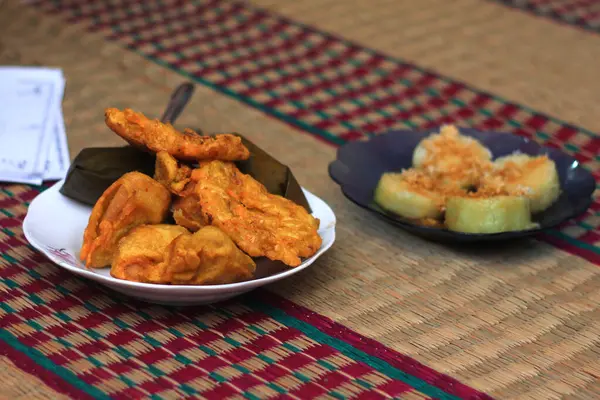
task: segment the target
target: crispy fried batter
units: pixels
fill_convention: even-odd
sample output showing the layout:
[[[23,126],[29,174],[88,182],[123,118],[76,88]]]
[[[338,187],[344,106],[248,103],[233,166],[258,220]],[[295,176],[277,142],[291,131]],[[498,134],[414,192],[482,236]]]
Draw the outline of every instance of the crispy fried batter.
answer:
[[[248,255],[244,254],[224,232],[214,226],[207,226],[192,234],[179,236],[170,244],[168,257],[165,270],[165,277],[171,284],[225,284],[243,281],[252,278],[256,268],[256,264]]]
[[[265,256],[272,260],[279,260],[290,266],[298,266],[301,262],[300,257],[310,257],[321,247],[321,239],[318,234],[319,220],[310,215],[304,208],[283,197],[270,194],[263,185],[250,176],[240,172],[233,163],[219,161],[203,162],[199,168],[192,171],[192,180],[195,184],[194,192],[198,196],[203,222],[218,227],[231,237],[234,242],[245,252],[253,257]]]
[[[205,285],[234,283],[251,279],[256,269],[254,261],[240,250],[228,236],[216,227],[205,227],[192,235],[183,227],[171,225],[144,225],[134,229],[120,241],[118,251],[111,269],[111,275],[115,278],[138,282],[161,284],[186,284]]]
[[[165,279],[163,269],[165,268],[159,268],[159,264],[165,261],[167,257],[167,249],[170,243],[180,235],[190,234],[185,228],[175,225],[158,224],[156,225],[145,225],[139,226],[133,229],[124,237],[119,241],[117,251],[114,258],[110,272],[114,278],[138,282],[150,282],[157,283],[161,282]]]
[[[115,108],[107,108],[105,112],[105,121],[108,127],[132,145],[150,150],[156,153],[164,150],[179,160],[191,161],[210,160],[214,159],[231,161],[248,159],[250,155],[249,151],[243,144],[240,137],[230,134],[223,134],[212,137],[200,135],[191,130],[187,129],[183,132],[177,131],[172,125],[149,119],[141,113],[132,110],[127,108],[122,111]]]
[[[173,203],[173,216],[176,224],[184,227],[193,232],[197,231],[203,227],[209,225],[205,220],[201,208],[200,200],[195,192],[186,193],[183,197],[178,197]]]
[[[185,190],[186,186],[189,182],[192,169],[186,165],[180,165],[176,159],[168,153],[164,151],[160,151],[156,156],[154,179],[165,186],[174,194],[181,195]]]
[[[80,256],[88,268],[99,268],[111,264],[116,250],[118,241],[134,227],[144,224],[155,224],[163,221],[167,213],[170,203],[171,195],[165,187],[146,175],[138,172],[131,172],[124,175],[110,186],[103,194],[94,206],[85,231]]]

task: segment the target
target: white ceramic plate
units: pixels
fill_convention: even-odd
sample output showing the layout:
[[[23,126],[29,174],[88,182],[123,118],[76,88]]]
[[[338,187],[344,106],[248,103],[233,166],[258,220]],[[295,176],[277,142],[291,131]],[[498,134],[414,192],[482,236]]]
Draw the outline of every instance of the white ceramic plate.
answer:
[[[23,231],[28,241],[57,265],[73,273],[98,282],[118,292],[153,303],[176,305],[190,305],[207,304],[231,298],[256,288],[285,278],[295,274],[309,266],[334,243],[336,218],[332,210],[323,200],[304,189],[305,194],[315,217],[320,219],[319,233],[322,239],[322,246],[315,255],[305,260],[300,266],[290,269],[277,262],[262,259],[257,261],[257,279],[240,283],[221,285],[162,285],[131,282],[110,277],[109,268],[89,270],[80,262],[78,257],[82,242],[83,233],[92,209],[62,195],[59,190],[64,181],[60,181],[36,197],[30,205],[23,224]]]

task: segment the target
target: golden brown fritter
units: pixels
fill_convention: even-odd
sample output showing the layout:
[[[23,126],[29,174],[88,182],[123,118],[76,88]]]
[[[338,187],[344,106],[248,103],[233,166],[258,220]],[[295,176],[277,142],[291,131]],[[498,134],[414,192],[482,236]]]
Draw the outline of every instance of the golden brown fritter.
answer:
[[[318,233],[319,220],[310,215],[304,208],[283,197],[270,194],[263,185],[250,176],[240,172],[233,163],[218,161],[202,162],[200,167],[192,171],[192,180],[195,184],[194,191],[200,203],[200,212],[203,218],[200,222],[218,227],[228,235],[245,252],[253,257],[265,256],[272,260],[279,260],[290,266],[298,266],[301,262],[301,258],[311,257],[321,247],[321,239]]]
[[[193,232],[197,231],[203,227],[209,225],[205,219],[202,213],[200,201],[195,192],[190,192],[181,197],[177,197],[173,204],[173,217],[176,224],[184,227]]]
[[[247,255],[243,253],[225,233],[216,227],[210,226],[201,229],[193,234],[180,235],[169,245],[167,261],[165,265],[165,280],[173,284],[228,284],[247,280],[252,278],[256,268],[254,261]]]
[[[110,273],[114,277],[120,279],[138,282],[148,282],[159,283],[164,280],[164,268],[159,268],[159,264],[165,261],[167,257],[167,248],[174,239],[181,235],[190,233],[184,228],[176,225],[158,224],[156,225],[145,225],[139,226],[133,229],[119,241],[118,248],[113,261]]]
[[[131,172],[124,175],[112,184],[103,194],[94,206],[85,231],[80,256],[88,268],[100,268],[111,264],[117,248],[118,241],[134,227],[144,224],[156,224],[162,222],[165,218],[170,205],[171,195],[165,187],[148,176],[138,172]]]
[[[154,179],[165,186],[173,193],[179,195],[183,194],[186,187],[190,180],[191,168],[186,165],[180,165],[176,159],[164,150],[156,154]]]
[[[119,242],[119,248],[111,270],[111,275],[115,278],[138,282],[160,284],[210,285],[234,283],[247,280],[252,278],[256,268],[254,261],[240,250],[227,235],[215,227],[205,227],[191,235],[184,227],[172,225],[146,225],[135,228]]]
[[[190,161],[211,160],[215,159],[229,161],[244,160],[249,158],[250,152],[244,145],[240,137],[232,134],[222,134],[214,136],[203,136],[187,128],[184,132],[177,131],[171,124],[166,124],[156,120],[152,120],[140,113],[127,108],[122,111],[115,108],[107,108],[105,112],[105,122],[108,127],[132,145],[149,150],[155,153],[165,151],[180,160]]]

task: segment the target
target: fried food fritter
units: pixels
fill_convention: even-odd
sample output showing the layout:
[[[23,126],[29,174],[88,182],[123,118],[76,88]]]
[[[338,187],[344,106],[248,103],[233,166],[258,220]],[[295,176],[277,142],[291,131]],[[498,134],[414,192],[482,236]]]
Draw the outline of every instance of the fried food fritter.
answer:
[[[165,274],[166,279],[173,284],[225,284],[243,281],[252,278],[256,268],[256,264],[248,255],[244,254],[224,232],[214,226],[207,226],[194,233],[178,236],[169,246]]]
[[[147,282],[160,283],[165,279],[163,269],[159,268],[159,264],[165,261],[167,257],[167,249],[171,242],[180,235],[189,234],[188,230],[178,225],[157,224],[155,225],[142,225],[133,229],[119,241],[117,250],[112,265],[110,272],[114,278],[138,282]]]
[[[173,217],[176,224],[184,227],[193,232],[197,231],[203,227],[209,225],[203,215],[199,198],[195,192],[189,192],[182,197],[178,197],[174,200],[172,208],[173,212]]]
[[[88,268],[100,268],[111,264],[117,248],[118,241],[134,227],[144,224],[156,224],[162,222],[165,218],[170,205],[171,195],[165,187],[148,176],[138,172],[131,172],[125,174],[111,185],[103,194],[94,206],[85,231],[80,256]]]
[[[200,135],[191,130],[187,129],[183,132],[178,131],[170,124],[165,124],[157,120],[152,120],[140,113],[127,108],[122,111],[115,108],[107,108],[105,112],[105,121],[107,126],[133,146],[144,148],[156,153],[165,151],[180,160],[191,161],[210,160],[215,159],[229,161],[244,160],[249,158],[250,152],[243,144],[241,138],[232,134],[221,134],[213,137]]]
[[[301,258],[311,257],[320,247],[322,241],[318,233],[319,220],[310,215],[304,208],[283,197],[270,194],[263,185],[250,176],[240,172],[233,163],[218,161],[203,162],[192,174],[192,180],[195,184],[194,191],[200,205],[200,212],[203,218],[200,224],[214,225],[223,231],[245,252],[253,257],[265,256],[272,260],[279,260],[290,266],[298,266],[301,262]]]
[[[461,188],[466,188],[478,185],[481,174],[491,168],[491,152],[475,139],[467,136],[461,135],[456,127],[452,125],[441,126],[440,133],[431,135],[421,141],[415,150],[413,156],[413,166],[437,177],[446,184],[454,184]]]
[[[138,282],[161,284],[186,284],[205,285],[234,283],[247,280],[252,278],[256,268],[254,261],[240,250],[227,235],[215,227],[205,227],[192,235],[183,227],[171,225],[144,225],[134,229],[119,242],[119,248],[110,273],[115,278]]]
[[[166,151],[162,151],[156,154],[154,179],[165,186],[173,193],[179,195],[183,194],[187,184],[189,183],[192,169],[186,165],[180,165],[178,161]]]

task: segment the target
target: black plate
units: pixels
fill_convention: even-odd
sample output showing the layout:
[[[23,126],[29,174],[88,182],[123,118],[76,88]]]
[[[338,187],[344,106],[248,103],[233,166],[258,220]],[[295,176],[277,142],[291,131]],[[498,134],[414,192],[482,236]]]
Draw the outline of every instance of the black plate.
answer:
[[[345,196],[358,205],[372,211],[389,222],[422,237],[432,240],[446,242],[468,242],[504,240],[533,235],[583,213],[590,206],[596,183],[593,175],[581,166],[576,159],[558,150],[544,147],[526,138],[507,133],[460,128],[462,134],[476,138],[491,151],[494,159],[518,151],[531,155],[547,154],[555,163],[558,171],[562,193],[558,200],[548,209],[541,213],[533,215],[533,220],[539,224],[539,229],[488,234],[470,234],[450,231],[446,229],[419,225],[398,216],[387,213],[372,203],[375,188],[382,174],[391,171],[399,171],[412,166],[413,151],[422,139],[440,130],[417,131],[403,130],[389,132],[375,137],[366,142],[351,142],[338,148],[337,159],[329,165],[329,173],[332,179],[340,185]]]

